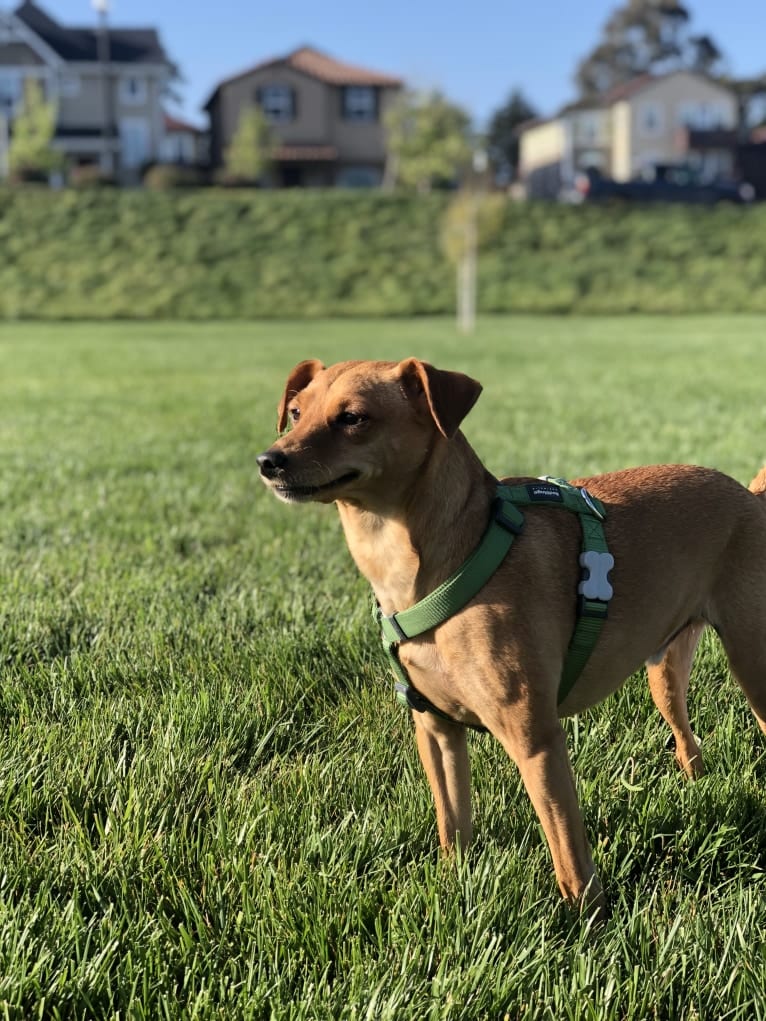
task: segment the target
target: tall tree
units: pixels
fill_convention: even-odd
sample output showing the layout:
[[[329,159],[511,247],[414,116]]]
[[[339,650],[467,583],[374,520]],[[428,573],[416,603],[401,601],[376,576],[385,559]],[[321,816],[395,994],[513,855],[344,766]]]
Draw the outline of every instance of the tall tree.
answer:
[[[24,86],[24,93],[21,108],[13,122],[12,135],[8,151],[8,160],[10,172],[17,175],[32,174],[46,175],[60,165],[61,157],[52,147],[55,130],[57,113],[55,104],[45,100],[41,83],[35,79],[27,79]]]
[[[387,113],[385,118],[389,153],[385,182],[388,187],[398,185],[426,192],[436,185],[454,181],[469,164],[471,158],[470,119],[467,113],[437,92],[426,94],[404,92]]]
[[[273,140],[270,127],[261,109],[254,104],[246,106],[241,110],[236,129],[231,142],[224,155],[225,175],[228,180],[250,184],[254,184],[263,177],[270,165]]]
[[[510,181],[515,175],[519,160],[519,138],[518,129],[521,124],[537,116],[537,111],[527,100],[519,88],[512,91],[503,105],[496,110],[491,119],[487,133],[487,148],[490,162],[496,175],[506,181]]]
[[[604,27],[601,37],[594,48],[580,63],[576,72],[576,83],[582,96],[595,96],[646,72],[660,73],[672,70],[687,69],[713,74],[721,69],[723,57],[719,48],[711,36],[690,34],[691,11],[679,0],[628,0],[625,4],[615,9]]]

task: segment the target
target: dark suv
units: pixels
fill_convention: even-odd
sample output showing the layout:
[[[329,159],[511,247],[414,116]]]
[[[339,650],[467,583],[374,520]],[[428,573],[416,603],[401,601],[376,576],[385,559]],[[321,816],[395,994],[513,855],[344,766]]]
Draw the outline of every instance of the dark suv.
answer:
[[[749,183],[722,179],[703,179],[692,169],[684,165],[663,164],[654,167],[644,175],[626,182],[618,182],[603,176],[596,169],[590,169],[578,175],[574,185],[582,201],[603,201],[613,199],[640,202],[665,202],[692,203],[709,205],[725,202],[742,204],[752,202],[755,197],[755,190]]]

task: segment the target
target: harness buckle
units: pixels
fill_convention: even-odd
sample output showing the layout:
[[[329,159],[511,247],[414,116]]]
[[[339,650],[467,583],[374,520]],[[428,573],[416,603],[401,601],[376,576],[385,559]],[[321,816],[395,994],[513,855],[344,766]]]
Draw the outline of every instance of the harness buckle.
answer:
[[[605,515],[597,505],[594,499],[585,487],[580,487],[580,494],[591,512],[596,516],[598,520],[603,522],[605,519]]]
[[[608,601],[597,599],[589,599],[579,594],[577,606],[577,616],[582,617],[603,620],[608,617]]]
[[[520,510],[512,503],[498,496],[493,499],[492,513],[494,521],[511,533],[518,536],[522,533],[524,524],[524,517]],[[507,507],[511,507],[516,516],[515,518],[511,517],[506,510]]]
[[[415,689],[411,685],[396,681],[395,686],[396,699],[400,704],[417,712],[422,713],[427,712],[430,707],[430,703]]]
[[[396,613],[390,615],[386,615],[379,611],[379,620],[382,626],[384,621],[387,624],[395,636],[395,640],[399,642],[407,641],[409,637],[405,632],[397,620]]]

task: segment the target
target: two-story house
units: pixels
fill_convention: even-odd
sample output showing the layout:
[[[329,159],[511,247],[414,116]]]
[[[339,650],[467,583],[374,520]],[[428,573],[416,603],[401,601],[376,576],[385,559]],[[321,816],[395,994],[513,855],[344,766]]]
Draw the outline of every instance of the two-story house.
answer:
[[[246,71],[219,83],[205,105],[210,119],[210,154],[213,167],[222,166],[243,109],[254,104],[260,107],[272,128],[276,143],[270,182],[277,186],[376,186],[382,182],[386,158],[386,140],[383,115],[402,87],[402,81],[398,78],[341,62],[310,47],[302,47],[286,56],[260,63]]]
[[[105,22],[89,27],[62,26],[32,0],[27,0],[11,13],[0,13],[0,149],[6,148],[13,129],[13,121],[22,103],[25,80],[33,78],[41,82],[46,97],[57,105],[57,122],[54,147],[64,154],[69,165],[93,163],[125,182],[137,181],[143,165],[159,158],[165,131],[162,98],[175,72],[154,28],[115,28]],[[7,164],[7,153],[0,152],[0,173]]]
[[[613,88],[602,96],[569,104],[548,120],[532,122],[521,132],[519,174],[530,196],[554,197],[571,186],[578,172],[593,167],[618,181],[629,180],[645,168],[657,164],[683,162],[696,165],[702,173],[711,176],[731,174],[733,167],[732,133],[737,127],[738,108],[736,97],[731,90],[701,74],[681,70],[658,76],[646,74]]]

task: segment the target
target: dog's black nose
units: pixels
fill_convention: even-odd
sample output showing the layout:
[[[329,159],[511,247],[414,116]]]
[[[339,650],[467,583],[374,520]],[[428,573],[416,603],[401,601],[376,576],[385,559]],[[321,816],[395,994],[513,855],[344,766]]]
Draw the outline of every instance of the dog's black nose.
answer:
[[[287,463],[287,458],[280,450],[269,450],[262,454],[258,455],[256,459],[259,466],[261,475],[267,478],[273,478],[283,470]]]

